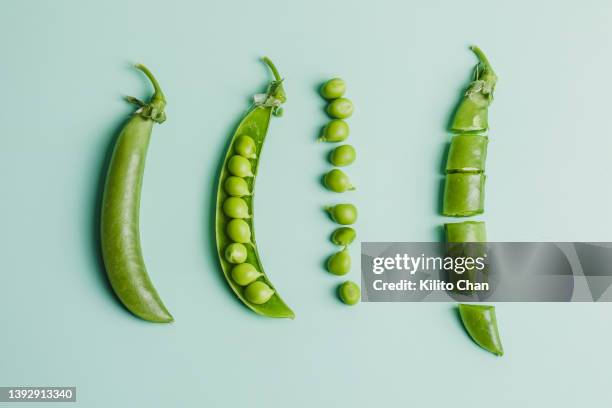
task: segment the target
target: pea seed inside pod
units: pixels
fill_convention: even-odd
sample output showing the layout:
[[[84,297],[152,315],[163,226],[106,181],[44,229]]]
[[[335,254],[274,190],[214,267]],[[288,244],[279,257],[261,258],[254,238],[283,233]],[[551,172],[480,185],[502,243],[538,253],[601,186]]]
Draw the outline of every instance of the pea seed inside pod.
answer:
[[[326,99],[330,100],[342,97],[346,90],[346,86],[345,81],[340,78],[333,78],[324,83],[321,89],[321,96]]]
[[[348,190],[354,190],[356,189],[352,186],[348,177],[345,173],[338,169],[333,169],[324,176],[324,183],[326,187],[332,191],[339,193],[344,192]]]
[[[232,175],[239,177],[254,177],[251,169],[251,164],[248,159],[238,155],[234,155],[229,159],[228,164],[228,169]]]
[[[248,253],[246,248],[243,244],[237,243],[233,243],[228,245],[225,251],[225,257],[227,261],[233,264],[241,264],[246,261]]]
[[[333,220],[339,224],[344,225],[349,225],[354,223],[357,219],[358,213],[356,207],[352,204],[347,203],[345,204],[338,204],[334,206],[328,207],[326,209],[330,215]]]
[[[236,197],[249,196],[250,194],[249,188],[247,182],[243,178],[234,176],[228,176],[224,183],[224,189],[228,195]]]
[[[347,249],[345,249],[334,254],[328,259],[327,266],[329,272],[336,275],[341,276],[346,274],[350,271],[351,265],[351,260],[350,255]]]
[[[345,119],[349,117],[353,114],[354,108],[353,103],[349,99],[345,98],[339,98],[330,102],[327,108],[328,115],[334,118],[341,119]]]
[[[323,129],[321,136],[320,135],[319,141],[328,142],[340,142],[348,138],[350,130],[348,124],[344,121],[339,119],[335,119],[330,121]]]
[[[234,218],[238,218],[242,219],[245,218],[249,218],[249,209],[247,204],[242,198],[236,197],[228,197],[223,204],[223,210],[225,214],[229,217]]]
[[[335,166],[341,167],[350,165],[355,161],[356,157],[356,152],[353,146],[349,145],[342,145],[335,148],[331,153],[329,158],[331,163]]]
[[[267,302],[274,294],[274,290],[270,288],[267,284],[261,281],[255,281],[250,284],[246,287],[244,291],[244,295],[248,301],[254,304],[262,304]]]
[[[248,263],[241,263],[241,264],[234,266],[231,272],[232,279],[238,284],[242,286],[246,286],[255,281],[263,274],[258,271],[254,266]]]
[[[349,227],[338,227],[333,233],[331,237],[331,241],[336,245],[343,246],[348,246],[353,242],[356,237],[356,232],[353,228]]]
[[[239,243],[250,243],[251,235],[250,227],[248,223],[241,219],[232,219],[227,225],[226,230],[227,234],[232,241]]]
[[[351,281],[346,281],[339,286],[338,290],[338,294],[340,298],[345,304],[350,305],[354,305],[358,303],[361,296],[361,292],[359,286],[355,283]]]
[[[251,159],[256,158],[256,145],[254,140],[250,137],[246,135],[240,135],[234,143],[234,151],[238,154],[246,158]]]

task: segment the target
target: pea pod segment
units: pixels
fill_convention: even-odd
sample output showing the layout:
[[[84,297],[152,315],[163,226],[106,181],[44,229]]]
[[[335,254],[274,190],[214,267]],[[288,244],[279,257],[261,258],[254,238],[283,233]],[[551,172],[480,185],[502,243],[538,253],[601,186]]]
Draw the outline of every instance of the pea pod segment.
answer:
[[[504,353],[498,329],[495,307],[490,305],[459,304],[459,311],[461,319],[466,330],[472,339],[482,348],[498,356],[502,356]]]
[[[281,116],[281,106],[286,100],[282,79],[274,64],[267,58],[263,58],[264,63],[270,68],[274,78],[270,83],[266,93],[255,95],[253,105],[236,128],[231,138],[227,152],[223,161],[218,184],[216,206],[216,236],[217,250],[221,268],[228,284],[239,299],[249,308],[256,313],[266,317],[283,318],[294,318],[294,313],[282,299],[265,273],[263,267],[256,243],[254,223],[254,190],[257,173],[262,150],[272,116]],[[223,210],[224,204],[232,192],[227,186],[231,176],[234,182],[236,177],[240,177],[250,192],[241,196],[248,206],[250,217],[240,220],[247,224],[250,230],[250,239],[245,245],[247,252],[245,263],[252,265],[258,278],[247,286],[241,285],[232,277],[232,271],[236,265],[229,262],[224,255],[227,247],[234,242],[227,231],[228,224],[233,221]],[[238,175],[229,168],[230,161],[236,157],[246,160],[250,163],[250,170]],[[240,156],[246,135],[255,143],[253,147],[249,141],[248,157]],[[259,289],[259,294],[254,292]]]

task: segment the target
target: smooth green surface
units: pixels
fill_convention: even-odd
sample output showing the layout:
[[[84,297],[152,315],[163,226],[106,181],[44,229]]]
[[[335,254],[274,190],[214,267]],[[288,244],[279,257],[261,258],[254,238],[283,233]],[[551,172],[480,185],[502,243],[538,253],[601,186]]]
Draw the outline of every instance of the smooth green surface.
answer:
[[[324,261],[337,248],[327,239],[336,226],[321,207],[349,200],[359,206],[358,239],[350,248],[354,266],[347,278],[359,283],[359,241],[442,240],[439,185],[445,163],[449,119],[476,61],[467,47],[474,42],[486,51],[500,78],[490,116],[486,221],[489,241],[608,241],[612,190],[600,179],[611,172],[610,95],[612,88],[612,5],[602,0],[578,3],[545,1],[335,1],[252,2],[154,1],[56,2],[3,0],[0,15],[2,108],[0,112],[0,225],[1,385],[77,385],[79,402],[69,407],[331,407],[437,407],[467,405],[478,408],[605,406],[610,401],[608,351],[612,338],[612,304],[496,304],[505,355],[500,359],[477,348],[464,332],[453,304],[362,303],[351,309],[336,299],[340,279],[325,272]],[[152,325],[131,316],[114,298],[101,267],[94,218],[98,211],[101,171],[111,145],[132,108],[121,99],[125,92],[143,99],[150,95],[150,86],[131,64],[145,62],[161,81],[168,100],[166,123],[155,128],[147,158],[142,195],[141,235],[148,271],[177,321],[169,325]],[[273,121],[258,172],[256,204],[257,245],[273,284],[296,312],[296,320],[261,319],[239,303],[220,273],[212,236],[216,175],[230,135],[254,93],[265,90],[269,76],[260,56],[271,55],[286,77],[287,100],[284,117]],[[344,199],[320,186],[331,144],[314,142],[327,120],[319,88],[322,81],[340,75],[350,84],[347,94],[358,108],[350,119],[350,142],[360,153],[349,174],[359,189]],[[330,33],[340,25],[351,41],[330,42]]]
[[[482,221],[463,221],[465,222],[447,223],[444,226],[446,237],[446,242],[455,243],[473,242],[480,243],[487,243],[486,228],[486,224]]]
[[[458,307],[461,319],[465,329],[472,339],[482,348],[498,356],[502,356],[504,353],[499,333],[498,325],[494,306],[490,305],[472,304],[460,304]]]
[[[467,217],[477,215],[484,212],[485,196],[485,188],[486,176],[482,173],[450,173],[446,175],[444,190],[442,215],[453,217]]]
[[[458,135],[454,135],[451,140],[446,167],[446,172],[484,172],[486,160],[488,140],[487,136],[471,134],[462,134]]]
[[[138,64],[136,67],[145,73],[154,86],[154,92],[148,102],[143,102],[133,96],[125,99],[137,105],[135,111],[122,129],[114,146],[106,177],[99,218],[100,226],[100,241],[103,261],[108,278],[115,293],[128,310],[144,320],[159,323],[168,323],[173,321],[173,317],[164,305],[147,272],[141,248],[139,219],[141,195],[147,152],[154,123],[163,123],[165,119],[164,109],[166,101],[157,80],[145,66]]]

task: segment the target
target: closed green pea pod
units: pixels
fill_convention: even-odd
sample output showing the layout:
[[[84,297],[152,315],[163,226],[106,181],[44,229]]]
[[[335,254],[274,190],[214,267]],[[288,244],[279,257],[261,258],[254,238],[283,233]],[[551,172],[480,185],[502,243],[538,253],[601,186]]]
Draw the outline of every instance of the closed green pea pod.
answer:
[[[495,306],[485,305],[459,304],[459,310],[462,322],[467,332],[474,341],[482,348],[498,356],[502,356],[504,353],[498,328],[495,310]]]
[[[336,275],[341,276],[346,274],[350,271],[351,265],[351,260],[350,255],[347,249],[345,249],[334,254],[328,259],[327,266],[329,272]]]
[[[446,175],[443,203],[443,215],[455,217],[465,217],[483,213],[484,209],[484,195],[485,175],[480,173],[476,174],[470,173],[451,173]]]
[[[351,164],[355,161],[356,157],[356,152],[353,146],[347,144],[336,147],[331,153],[329,159],[331,163],[335,166],[341,167],[346,166]]]
[[[225,214],[229,217],[234,218],[241,218],[239,219],[249,218],[249,209],[247,204],[242,198],[236,197],[228,197],[223,204],[223,210]]]
[[[101,250],[105,268],[112,287],[117,296],[129,311],[138,317],[151,322],[165,323],[172,322],[173,318],[163,303],[148,275],[141,248],[139,226],[139,214],[142,183],[148,146],[154,123],[163,123],[166,117],[164,111],[166,100],[157,80],[145,66],[139,64],[135,66],[146,75],[154,86],[154,92],[150,101],[146,103],[132,97],[126,98],[130,102],[136,104],[138,108],[123,128],[116,141],[106,177],[100,217]]]
[[[240,135],[234,143],[234,149],[236,153],[246,158],[251,159],[255,159],[257,150],[255,142],[252,138],[246,135]]]
[[[455,172],[484,172],[487,152],[488,137],[480,135],[461,134],[456,135],[452,138],[447,160],[446,171],[450,173]]]
[[[228,169],[231,174],[238,177],[254,177],[251,169],[251,164],[249,160],[239,155],[234,155],[229,159],[228,164]]]
[[[225,259],[229,262],[233,264],[240,264],[245,262],[247,258],[248,254],[247,249],[243,244],[237,243],[233,243],[228,245],[225,251]]]
[[[356,232],[353,228],[349,227],[338,227],[333,233],[331,237],[331,241],[336,245],[343,246],[348,246],[353,242],[356,237]]]
[[[354,108],[353,104],[349,99],[345,98],[339,98],[330,102],[327,108],[327,112],[330,117],[338,119],[345,119],[353,115]]]
[[[234,266],[231,272],[232,279],[239,285],[246,286],[255,281],[262,275],[254,266],[248,263],[241,263],[241,264]]]
[[[245,288],[244,293],[245,298],[250,302],[257,305],[263,304],[267,302],[274,295],[275,291],[272,289],[265,283],[261,281],[255,281],[250,284]]]
[[[239,243],[250,243],[251,236],[251,232],[248,223],[241,219],[232,219],[227,225],[226,231],[229,238],[233,241]]]
[[[249,196],[250,194],[249,188],[247,182],[243,178],[234,176],[228,176],[224,183],[224,189],[227,194],[231,196],[238,197]]]

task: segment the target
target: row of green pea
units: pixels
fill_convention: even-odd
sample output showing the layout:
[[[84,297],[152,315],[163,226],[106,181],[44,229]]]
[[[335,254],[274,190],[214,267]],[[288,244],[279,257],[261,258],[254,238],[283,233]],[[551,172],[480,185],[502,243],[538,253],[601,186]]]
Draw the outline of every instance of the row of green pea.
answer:
[[[321,95],[329,102],[326,111],[332,119],[324,128],[319,140],[332,143],[343,142],[349,135],[349,126],[344,120],[352,115],[354,108],[353,103],[348,99],[344,97],[346,86],[345,82],[339,78],[334,78],[322,84]],[[351,265],[351,260],[348,247],[356,237],[356,232],[352,227],[346,226],[353,224],[357,218],[357,208],[352,204],[346,203],[328,207],[327,210],[334,221],[342,226],[336,229],[331,236],[331,242],[344,248],[328,258],[327,268],[330,273],[340,276],[346,275],[350,271]],[[343,144],[330,151],[329,160],[335,167],[323,176],[324,185],[331,191],[338,193],[354,190],[348,176],[341,170],[337,168],[347,166],[353,163],[356,157],[356,150],[349,144]],[[360,299],[360,287],[352,281],[346,281],[338,286],[338,295],[343,302],[348,305],[356,305]]]
[[[257,159],[256,154],[257,150],[255,142],[249,135],[242,135],[234,141],[233,149],[236,154],[230,158],[227,165],[229,171],[232,175],[225,180],[224,189],[229,196],[225,200],[222,207],[224,214],[231,218],[226,227],[226,232],[232,243],[227,246],[224,254],[227,261],[234,265],[231,271],[231,278],[239,285],[245,287],[243,294],[248,301],[254,304],[262,304],[267,302],[275,293],[273,289],[259,278],[263,275],[255,266],[247,262],[248,252],[246,245],[251,243],[251,235],[250,225],[244,220],[250,218],[248,203],[242,198],[251,195],[245,177],[254,177],[249,159]]]

